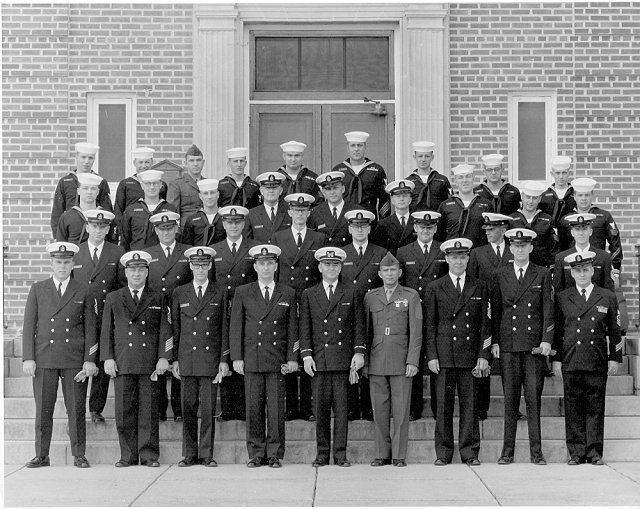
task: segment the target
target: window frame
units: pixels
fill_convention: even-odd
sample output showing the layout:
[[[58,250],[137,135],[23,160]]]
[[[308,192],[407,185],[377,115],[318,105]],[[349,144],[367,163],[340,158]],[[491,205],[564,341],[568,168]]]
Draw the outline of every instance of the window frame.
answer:
[[[518,90],[509,92],[508,101],[508,137],[509,169],[508,174],[509,182],[519,188],[525,180],[518,179],[518,168],[519,162],[518,158],[519,146],[518,117],[518,105],[524,102],[545,103],[545,167],[544,178],[534,180],[548,184],[550,177],[548,171],[553,157],[557,152],[557,90]]]
[[[137,96],[135,92],[87,92],[87,140],[92,143],[98,144],[99,136],[99,107],[106,104],[111,105],[125,105],[126,128],[125,137],[125,175],[123,179],[136,173],[132,163],[132,159],[133,141],[137,139],[136,127],[137,123]],[[111,195],[114,196],[119,182],[108,182],[111,190]],[[99,163],[100,151],[97,152],[94,168],[100,169]]]
[[[363,96],[372,97],[378,100],[395,100],[394,39],[394,31],[386,28],[379,31],[370,30],[355,31],[347,33],[340,31],[324,31],[320,30],[298,31],[288,30],[276,31],[260,29],[249,31],[249,92],[251,101],[268,100],[362,100]],[[256,38],[304,38],[308,38],[383,37],[387,39],[389,48],[389,91],[372,90],[338,91],[255,91]]]

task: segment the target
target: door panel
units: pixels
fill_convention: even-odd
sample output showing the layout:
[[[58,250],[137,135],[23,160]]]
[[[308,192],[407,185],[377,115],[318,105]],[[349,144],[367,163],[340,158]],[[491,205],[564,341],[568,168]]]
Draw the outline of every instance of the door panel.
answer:
[[[319,105],[252,105],[251,110],[251,154],[250,173],[252,177],[267,171],[275,171],[283,165],[282,152],[280,144],[293,140],[307,144],[304,156],[303,164],[314,171],[320,166],[321,156],[321,109]]]

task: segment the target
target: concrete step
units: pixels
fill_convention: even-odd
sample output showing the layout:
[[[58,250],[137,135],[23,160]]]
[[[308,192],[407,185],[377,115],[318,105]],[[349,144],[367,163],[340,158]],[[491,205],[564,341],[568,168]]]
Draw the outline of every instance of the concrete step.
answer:
[[[604,456],[607,462],[633,461],[640,456],[640,439],[636,440],[610,440],[605,443]],[[218,462],[223,464],[244,463],[248,460],[245,441],[216,441],[214,456]],[[119,445],[115,442],[87,442],[86,456],[92,464],[114,464],[119,458]],[[311,463],[316,456],[316,443],[311,441],[287,442],[284,461],[287,463]],[[433,440],[409,440],[407,459],[409,463],[432,463],[436,458]],[[20,464],[29,460],[34,454],[33,441],[4,442],[5,464]],[[369,463],[374,457],[374,445],[372,440],[364,441],[350,440],[347,449],[347,455],[353,463]],[[543,442],[542,447],[546,458],[549,462],[562,463],[568,459],[564,440],[549,440]],[[160,462],[164,464],[175,464],[183,458],[181,442],[160,442]],[[68,442],[56,441],[51,443],[50,456],[53,464],[71,464],[73,460]],[[481,444],[480,459],[486,463],[495,463],[500,455],[502,447],[502,440],[483,440]],[[516,451],[515,458],[517,462],[530,462],[528,440],[516,440]],[[460,463],[457,451],[454,455],[454,462]]]
[[[12,377],[4,379],[4,397],[29,397],[33,396],[32,378],[23,376],[21,377]],[[627,374],[613,376],[608,378],[607,385],[607,395],[630,395],[634,393],[634,381],[632,376]],[[544,384],[543,395],[548,396],[558,395],[563,395],[563,383],[561,378],[553,377],[547,377]],[[491,388],[491,394],[495,396],[499,396],[503,395],[502,379],[497,375],[493,375],[490,380]],[[430,376],[424,376],[424,395],[430,395]],[[113,394],[113,380],[110,384],[109,394]],[[60,384],[58,390],[58,395],[63,396]]]
[[[617,416],[640,416],[640,396],[632,395],[608,395],[606,401],[606,415]],[[31,419],[35,417],[35,403],[33,397],[13,397],[4,399],[5,419]],[[563,396],[542,396],[541,416],[564,416]],[[504,415],[504,405],[502,396],[492,396],[488,416],[493,417]],[[62,396],[59,396],[54,409],[54,418],[66,418],[66,413]],[[103,414],[107,418],[115,418],[114,403],[114,397],[109,396]],[[430,397],[424,398],[423,416],[430,416]],[[524,399],[521,397],[521,412],[525,409]],[[457,415],[458,409],[457,404],[453,414]],[[169,411],[169,419],[172,416]]]
[[[608,416],[605,422],[605,438],[614,440],[625,439],[640,439],[640,416]],[[30,419],[6,419],[4,425],[4,441],[22,441],[35,440],[34,420]],[[106,442],[118,440],[115,419],[107,419],[105,423],[96,424],[86,421],[87,442]],[[243,441],[245,437],[245,423],[238,421],[216,422],[216,442],[235,441]],[[287,440],[293,442],[315,440],[315,424],[299,420],[285,423]],[[563,417],[542,417],[541,422],[542,439],[547,440],[565,440],[565,422]],[[409,440],[432,440],[435,432],[435,420],[431,418],[424,418],[410,423],[409,432]],[[504,423],[502,418],[496,417],[480,422],[481,439],[499,440],[503,438]],[[374,431],[373,423],[367,421],[360,420],[349,422],[349,440],[366,441],[372,439]],[[167,421],[159,424],[160,440],[165,441],[182,441],[182,423]],[[66,430],[67,422],[66,418],[54,419],[52,440],[57,441],[66,441],[68,436]],[[528,436],[527,421],[518,421],[518,436],[524,439]],[[454,418],[454,428],[458,428],[458,419]]]

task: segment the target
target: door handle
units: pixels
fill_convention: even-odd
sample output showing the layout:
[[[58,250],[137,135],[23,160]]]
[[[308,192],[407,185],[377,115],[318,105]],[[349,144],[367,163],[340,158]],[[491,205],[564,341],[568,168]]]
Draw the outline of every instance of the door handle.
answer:
[[[374,109],[373,113],[376,115],[381,116],[386,116],[387,114],[386,106],[379,101],[378,100],[368,99],[370,98],[364,96],[363,101],[367,103],[373,103],[374,105]]]

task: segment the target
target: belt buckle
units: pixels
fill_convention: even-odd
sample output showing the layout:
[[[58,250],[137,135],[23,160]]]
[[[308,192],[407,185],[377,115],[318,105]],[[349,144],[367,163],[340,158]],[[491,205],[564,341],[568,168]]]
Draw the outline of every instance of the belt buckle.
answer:
[[[385,330],[385,335],[390,335],[390,327],[386,327]]]

